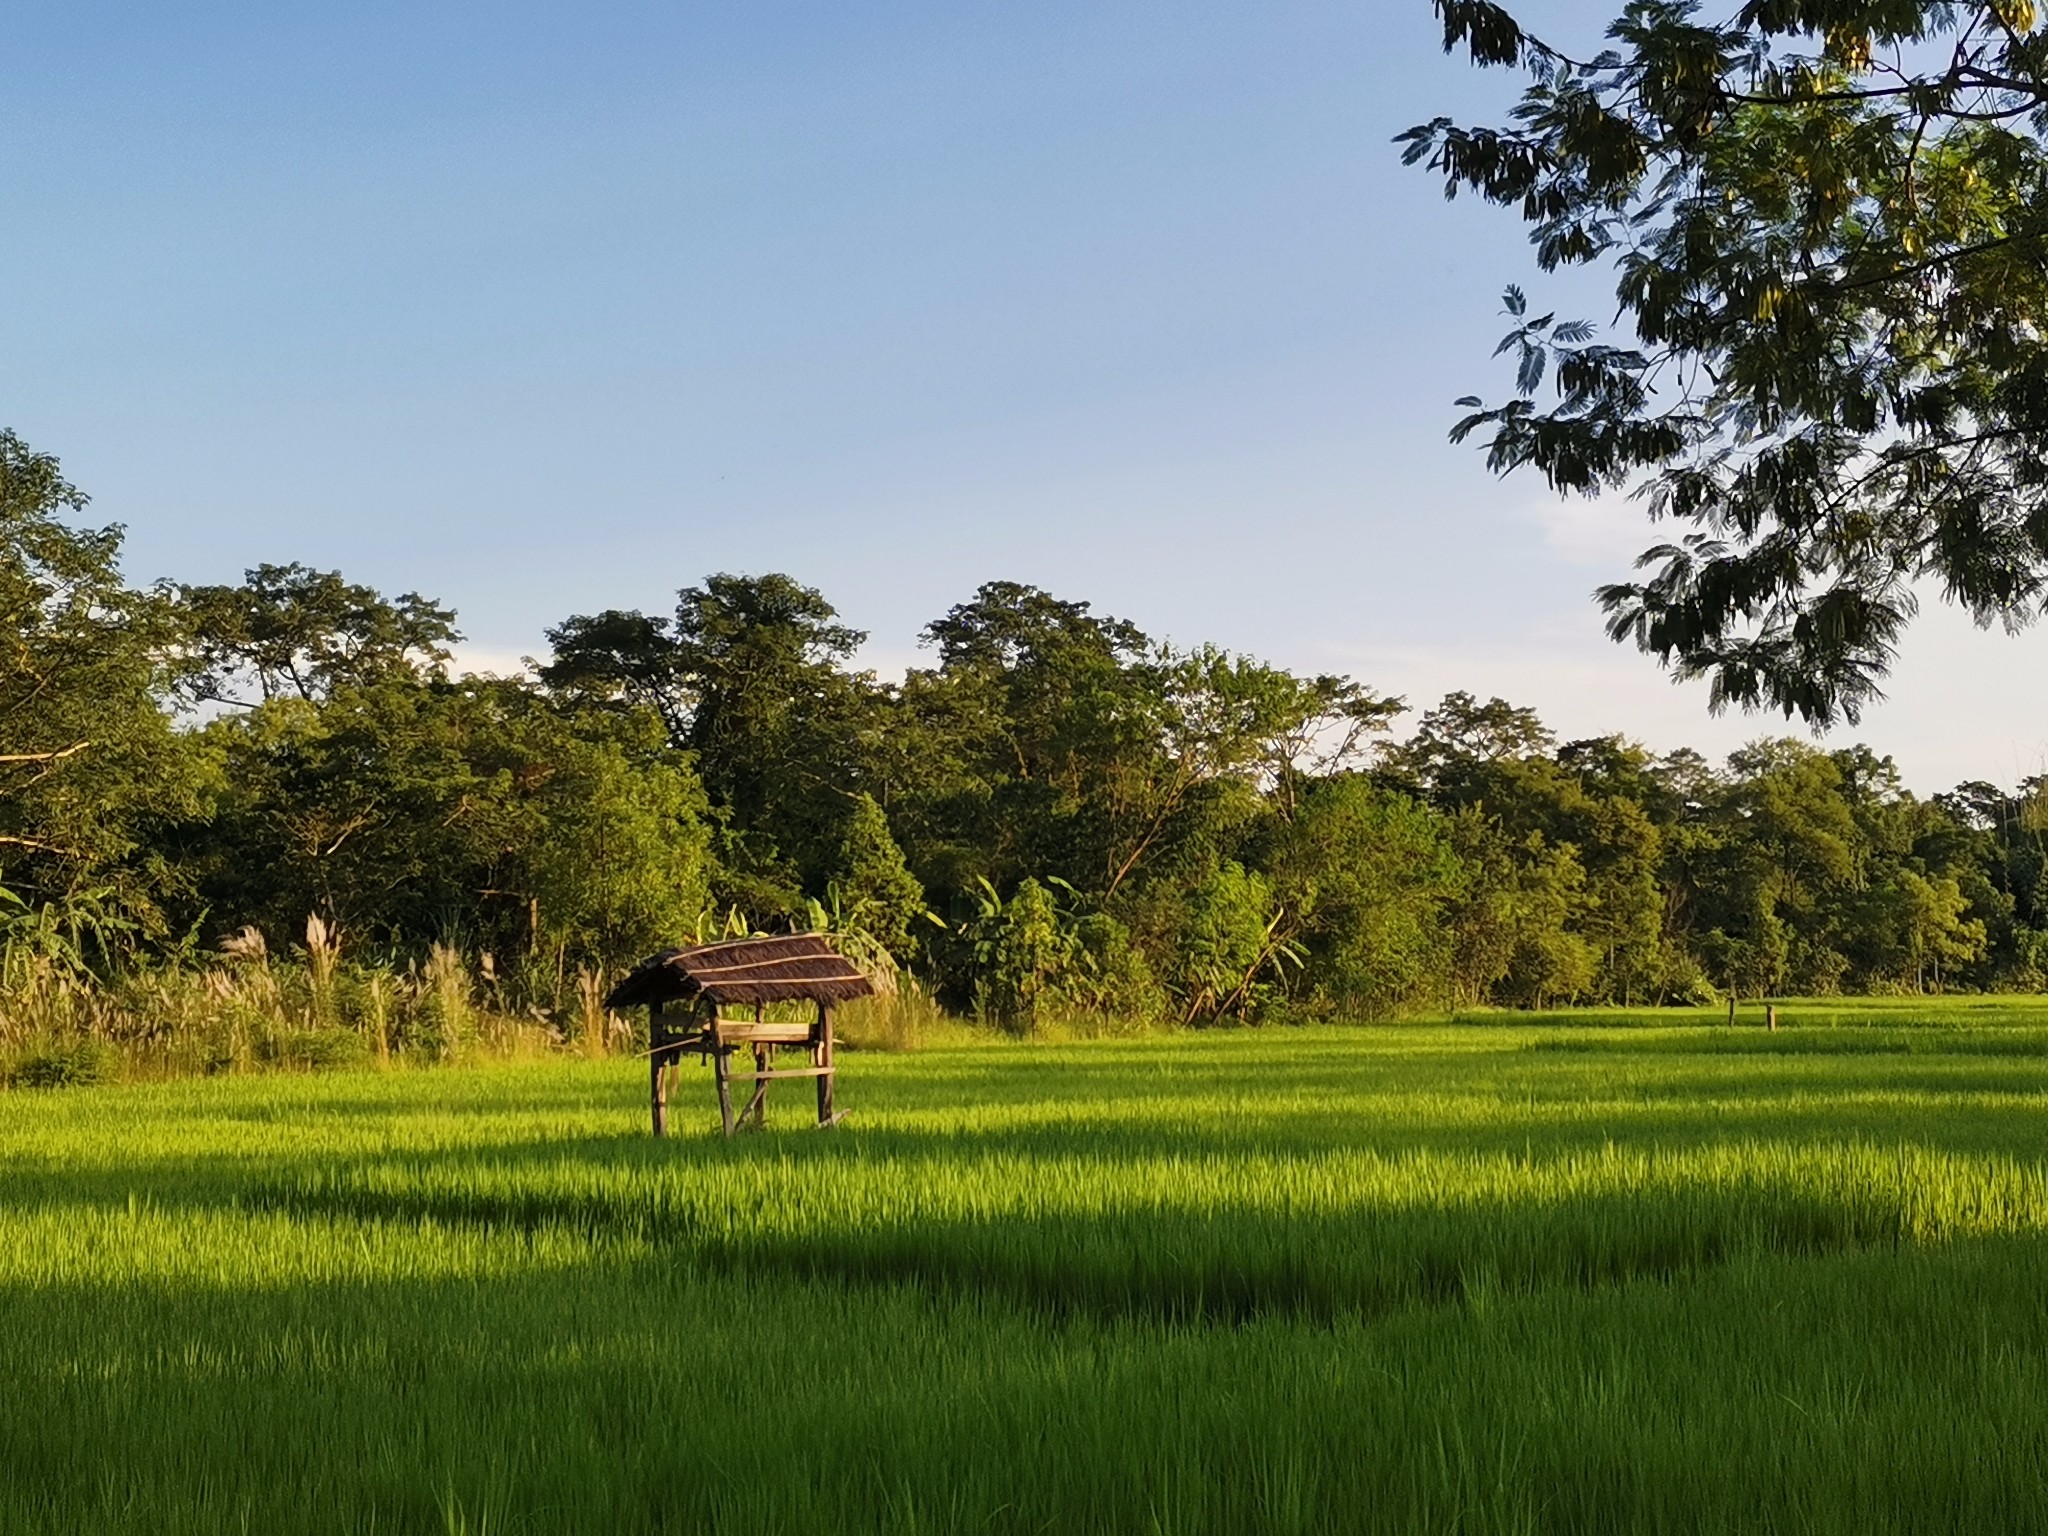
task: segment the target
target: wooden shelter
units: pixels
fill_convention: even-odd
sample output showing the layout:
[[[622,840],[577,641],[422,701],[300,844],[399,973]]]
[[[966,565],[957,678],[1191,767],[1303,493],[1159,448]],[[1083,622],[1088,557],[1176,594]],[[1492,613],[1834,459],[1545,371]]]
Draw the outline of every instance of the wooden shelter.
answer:
[[[685,1054],[708,1059],[713,1069],[724,1131],[729,1136],[750,1118],[757,1127],[764,1124],[768,1082],[782,1077],[816,1080],[818,1125],[830,1126],[843,1117],[834,1107],[833,1005],[873,994],[872,981],[819,934],[799,934],[729,941],[667,951],[642,962],[607,996],[607,1008],[649,1007],[652,1134],[666,1135],[669,1086]],[[766,1004],[811,1004],[815,1015],[805,1022],[766,1021]],[[775,1051],[807,1051],[807,1066],[774,1068]],[[752,1097],[736,1118],[733,1107],[732,1083],[752,1083]],[[753,1070],[734,1072],[732,1058],[737,1050],[750,1050]]]

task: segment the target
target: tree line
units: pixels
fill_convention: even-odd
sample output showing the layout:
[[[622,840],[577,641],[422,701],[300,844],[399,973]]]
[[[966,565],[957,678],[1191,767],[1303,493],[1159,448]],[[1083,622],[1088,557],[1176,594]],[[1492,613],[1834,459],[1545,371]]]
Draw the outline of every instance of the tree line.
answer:
[[[1013,1027],[1076,1014],[1191,1021],[1269,1016],[1382,1017],[1422,1007],[1656,1002],[1845,990],[2040,989],[2048,972],[2048,779],[1917,798],[1871,750],[1762,739],[1717,766],[1690,750],[1659,756],[1618,735],[1560,743],[1531,710],[1454,692],[1395,739],[1405,704],[1342,676],[1304,676],[1205,644],[1183,649],[1033,586],[992,581],[924,628],[929,663],[888,681],[855,664],[862,637],[819,592],[785,575],[714,575],[681,591],[671,614],[610,611],[564,618],[528,677],[454,675],[455,614],[416,593],[395,598],[305,565],[257,566],[238,585],[129,585],[119,572],[120,530],[82,524],[85,501],[52,458],[0,433],[0,747],[0,936],[9,951],[89,977],[188,964],[260,935],[281,950],[317,916],[321,944],[400,961],[452,945],[498,974],[620,967],[661,946],[735,932],[826,928],[918,977],[949,1006]]]

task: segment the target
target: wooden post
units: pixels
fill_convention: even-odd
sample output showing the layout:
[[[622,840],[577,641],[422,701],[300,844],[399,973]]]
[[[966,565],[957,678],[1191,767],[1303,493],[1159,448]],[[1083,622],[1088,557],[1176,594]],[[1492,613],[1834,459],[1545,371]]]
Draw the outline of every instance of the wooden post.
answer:
[[[1778,1027],[1776,1003],[1766,1003],[1766,1022],[1768,1030],[1775,1032]]]
[[[1737,1022],[1737,996],[1731,989],[1728,1006],[1728,1023],[1732,1028]]]
[[[834,1094],[833,1026],[830,1005],[822,1002],[819,1006],[817,1029],[818,1040],[813,1052],[813,1064],[822,1069],[817,1081],[818,1122],[821,1127],[835,1124]]]
[[[650,1084],[652,1133],[656,1138],[664,1137],[667,1131],[668,1061],[666,1030],[663,1023],[661,1004],[650,1004],[649,1020],[650,1060]]]
[[[729,1060],[732,1048],[718,1043],[714,1039],[712,1055],[723,1130],[726,1137],[732,1137],[735,1128],[729,1073]]]
[[[758,1043],[752,1048],[756,1077],[753,1093],[745,1112],[741,1115],[742,1124],[750,1117],[756,1129],[765,1129],[765,1100],[768,1089],[768,1080],[763,1076],[770,1068],[770,1053],[767,1047]]]

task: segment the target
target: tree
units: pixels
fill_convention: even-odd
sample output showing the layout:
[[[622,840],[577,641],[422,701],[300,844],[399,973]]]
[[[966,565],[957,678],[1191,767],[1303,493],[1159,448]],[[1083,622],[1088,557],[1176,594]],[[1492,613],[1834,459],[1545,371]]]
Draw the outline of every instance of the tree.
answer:
[[[1311,784],[1296,815],[1284,826],[1270,860],[1276,899],[1287,918],[1286,929],[1304,948],[1303,980],[1320,1005],[1351,1014],[1380,1016],[1431,997],[1450,961],[1447,911],[1463,890],[1467,874],[1451,848],[1445,819],[1403,796],[1378,789],[1364,776],[1342,775]]]
[[[570,695],[597,700],[621,699],[654,708],[667,725],[675,745],[715,758],[759,742],[765,725],[772,735],[809,686],[850,657],[867,637],[835,622],[836,610],[819,592],[784,574],[756,577],[718,574],[680,592],[672,622],[618,610],[570,618],[546,633],[555,654],[540,674],[549,686]]]
[[[1355,764],[1369,738],[1403,707],[1340,675],[1305,678],[1208,644],[1184,650],[1153,642],[1132,625],[1020,583],[991,582],[926,629],[925,639],[939,649],[939,668],[911,674],[901,695],[910,714],[939,728],[947,743],[935,752],[921,739],[921,753],[952,765],[942,797],[955,828],[983,858],[970,873],[1001,884],[1026,872],[1055,873],[1108,902],[1195,843],[1210,843],[1220,823],[1242,819],[1246,799],[1269,793],[1285,815],[1306,781]]]
[[[836,611],[822,594],[781,573],[755,577],[720,574],[680,592],[673,621],[615,610],[570,618],[547,633],[555,654],[540,676],[559,696],[578,703],[652,708],[666,724],[673,746],[688,751],[721,819],[725,895],[761,918],[800,911],[804,892],[821,893],[836,867],[844,794],[864,789],[884,698],[869,676],[844,669],[866,636],[836,622]]]
[[[1914,991],[1941,990],[1944,978],[1982,958],[1988,938],[1984,921],[1966,917],[1969,904],[1957,879],[1947,875],[1928,876],[1910,867],[1895,867],[1857,896],[1850,909],[1860,931],[1857,936],[1865,950],[1865,971],[1860,979],[1865,986],[1909,986]]]
[[[1442,811],[1465,817],[1458,835],[1473,876],[1457,922],[1460,984],[1469,995],[1504,986],[1520,997],[1598,994],[1624,1001],[1665,990],[1678,971],[1663,933],[1667,905],[1658,879],[1664,838],[1650,806],[1668,816],[1677,809],[1644,750],[1618,736],[1579,741],[1553,751],[1554,737],[1532,710],[1455,691],[1424,715],[1415,737],[1383,754],[1382,780],[1421,795]]]
[[[686,757],[669,748],[651,715],[604,720],[559,715],[544,706],[527,705],[513,740],[518,759],[508,783],[528,830],[505,864],[506,895],[527,897],[529,943],[552,945],[570,956],[618,966],[695,935],[695,918],[707,911],[714,871],[704,792]],[[493,905],[502,922],[503,900]]]
[[[890,831],[886,815],[871,795],[854,795],[842,838],[840,863],[829,891],[836,903],[838,923],[870,937],[900,963],[915,954],[918,922],[927,913],[924,889],[908,868]]]
[[[184,850],[215,923],[227,931],[246,923],[291,933],[315,910],[358,942],[414,953],[451,935],[503,954],[557,946],[578,958],[618,963],[689,935],[707,904],[710,869],[704,798],[686,756],[671,749],[651,712],[567,712],[517,680],[395,677],[315,702],[287,696],[210,722],[202,738],[223,765],[213,823]]]
[[[1497,697],[1481,704],[1470,692],[1454,691],[1423,715],[1411,739],[1382,753],[1383,777],[1447,804],[1483,799],[1488,770],[1503,762],[1524,761],[1542,755],[1556,740],[1533,710],[1515,706]]]
[[[2032,991],[2043,986],[2043,960],[2048,954],[2048,818],[2048,777],[2025,780],[2015,794],[1981,781],[1969,782],[1936,800],[1947,817],[1947,825],[1932,832],[1931,861],[1955,874],[1971,898],[1972,915],[1986,925],[1990,948],[1984,973],[1974,979],[1989,986],[2018,984]]]
[[[1224,861],[1191,891],[1170,984],[1179,994],[1183,1020],[1249,1016],[1255,1012],[1290,965],[1298,965],[1300,956],[1284,932],[1286,914],[1277,903],[1270,879],[1233,861]]]
[[[1405,158],[1524,217],[1540,268],[1609,263],[1624,334],[1534,313],[1518,289],[1508,291],[1516,391],[1496,407],[1472,398],[1452,437],[1482,436],[1495,471],[1532,467],[1567,494],[1634,486],[1685,532],[1642,556],[1653,575],[1602,589],[1610,633],[1711,684],[1712,705],[1766,706],[1817,723],[1856,716],[1877,689],[1924,582],[1984,623],[2016,629],[2036,617],[2048,587],[2048,47],[2030,0],[1748,0],[1727,24],[1706,23],[1685,0],[1634,0],[1609,29],[1610,48],[1580,58],[1529,34],[1493,0],[1436,0],[1447,51],[1463,47],[1478,66],[1522,65],[1532,77],[1506,128],[1466,128],[1444,117],[1404,133]]]
[[[1586,795],[1577,818],[1577,835],[1571,838],[1585,869],[1584,910],[1575,915],[1575,927],[1597,959],[1599,991],[1625,1005],[1665,991],[1672,983],[1681,982],[1686,966],[1676,963],[1663,929],[1667,907],[1659,877],[1664,835],[1640,802],[1625,795]]]
[[[1103,899],[1113,899],[1121,886],[1164,846],[1206,789],[1233,778],[1271,791],[1282,815],[1293,813],[1304,781],[1349,768],[1363,756],[1366,743],[1404,707],[1399,700],[1384,699],[1343,676],[1304,678],[1207,644],[1184,652],[1161,646],[1133,674],[1153,737],[1111,764],[1100,786],[1108,823],[1108,859]]]
[[[66,524],[62,514],[82,512],[88,499],[64,479],[58,462],[0,429],[0,867],[6,887],[34,904],[88,899],[95,909],[123,910],[127,921],[161,931],[160,902],[183,876],[149,848],[158,835],[196,815],[204,765],[175,734],[161,704],[175,682],[175,654],[181,634],[173,606],[161,592],[131,590],[118,571],[121,528],[81,529]]]
[[[980,916],[968,930],[975,1011],[989,1021],[1028,1028],[1043,1015],[1057,1011],[1062,1000],[1060,984],[1073,965],[1076,943],[1050,889],[1033,877],[1024,878],[1005,902],[984,882]]]
[[[297,563],[281,566],[266,563],[247,571],[242,586],[184,586],[178,589],[192,637],[194,671],[188,687],[197,699],[240,705],[255,702],[243,696],[252,688],[260,701],[288,695],[307,700],[326,698],[340,685],[366,686],[387,678],[442,666],[449,658],[449,646],[460,639],[452,611],[413,592],[389,601],[371,587],[347,582],[338,572],[323,572]]]
[[[1866,876],[1868,844],[1849,801],[1842,763],[1807,744],[1790,738],[1758,741],[1729,756],[1729,776],[1711,812],[1720,834],[1713,853],[1695,867],[1703,891],[1697,919],[1705,931],[1702,954],[1715,981],[1732,989],[1759,995],[1788,988],[1817,995],[1834,992],[1851,964],[1840,949],[1845,898]]]
[[[1025,584],[992,581],[926,628],[923,639],[938,650],[938,667],[906,678],[904,696],[918,717],[945,737],[940,755],[954,764],[935,807],[948,825],[942,861],[957,877],[1008,887],[1024,876],[1053,875],[1093,891],[1108,885],[1130,849],[1127,826],[1157,810],[1156,782],[1166,771],[1162,741],[1165,725],[1158,681],[1144,666],[1154,644],[1134,626]]]

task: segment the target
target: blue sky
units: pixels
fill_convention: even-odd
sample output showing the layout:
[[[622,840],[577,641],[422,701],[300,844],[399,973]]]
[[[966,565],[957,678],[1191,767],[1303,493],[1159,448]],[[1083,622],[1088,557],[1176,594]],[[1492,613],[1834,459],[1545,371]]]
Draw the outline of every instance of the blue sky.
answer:
[[[918,627],[992,577],[1033,581],[1185,643],[1206,638],[1300,668],[1347,671],[1422,705],[1453,686],[1533,704],[1568,735],[1613,730],[1721,751],[1780,722],[1707,719],[1702,696],[1602,640],[1588,593],[1648,540],[1629,507],[1557,504],[1535,482],[1497,482],[1444,436],[1458,394],[1499,392],[1497,293],[1522,280],[1540,301],[1601,312],[1597,287],[1534,283],[1516,224],[1399,167],[1392,134],[1427,116],[1497,113],[1514,84],[1441,57],[1427,0],[889,3],[181,5],[28,4],[10,6],[8,83],[0,95],[10,218],[0,249],[0,419],[61,458],[103,518],[128,524],[131,575],[220,581],[261,560],[302,560],[456,604],[478,665],[513,665],[560,616],[612,605],[658,609],[707,571],[785,569],[827,591],[888,669],[913,661]],[[1859,730],[1924,788],[2048,767],[2041,637],[1980,636],[1952,617],[1922,621],[1885,704]],[[1593,36],[1610,7],[1559,0],[1525,14],[1560,39]]]

